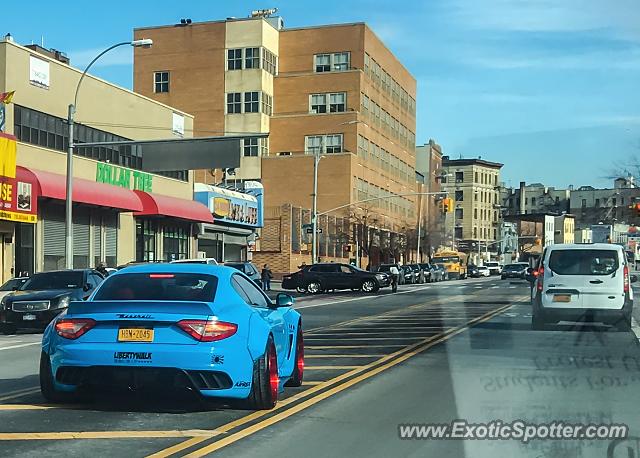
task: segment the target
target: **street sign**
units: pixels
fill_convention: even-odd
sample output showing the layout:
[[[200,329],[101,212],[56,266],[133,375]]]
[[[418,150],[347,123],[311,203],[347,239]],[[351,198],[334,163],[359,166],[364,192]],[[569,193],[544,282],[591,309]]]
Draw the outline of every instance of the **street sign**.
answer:
[[[309,234],[313,234],[313,229],[312,227],[310,228],[306,228],[306,233]],[[322,233],[322,228],[317,228],[316,233]]]

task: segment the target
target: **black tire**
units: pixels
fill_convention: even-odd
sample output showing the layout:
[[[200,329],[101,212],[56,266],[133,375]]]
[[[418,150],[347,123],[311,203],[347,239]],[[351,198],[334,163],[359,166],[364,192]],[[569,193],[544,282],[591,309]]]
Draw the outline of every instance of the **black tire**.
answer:
[[[272,336],[269,336],[264,355],[254,362],[251,391],[247,399],[247,407],[253,410],[266,410],[271,409],[276,405],[277,399],[277,386],[274,394],[271,376],[274,369],[273,365],[275,359],[275,370],[277,376],[277,361],[276,352]]]
[[[307,292],[306,288],[304,287],[298,286],[300,287],[296,287],[296,291],[299,293],[303,293],[302,294]]]
[[[304,341],[301,322],[298,325],[298,330],[296,338],[296,347],[294,359],[294,366],[293,371],[291,377],[285,384],[286,387],[299,387],[302,385],[304,370]]]
[[[377,286],[374,281],[370,279],[367,279],[362,282],[361,288],[362,292],[368,293],[377,291]]]
[[[534,313],[532,315],[532,329],[535,330],[544,330],[545,328],[545,323],[544,319],[538,314]]]
[[[49,356],[42,350],[40,360],[39,377],[41,393],[44,398],[49,402],[54,403],[66,403],[77,402],[84,399],[77,393],[62,392],[55,389],[54,381]]]
[[[2,333],[5,335],[11,335],[16,334],[17,329],[15,325],[11,324],[5,324],[3,325],[2,326]]]
[[[319,281],[312,281],[307,284],[306,289],[308,293],[313,294],[318,294],[322,292],[323,288]]]

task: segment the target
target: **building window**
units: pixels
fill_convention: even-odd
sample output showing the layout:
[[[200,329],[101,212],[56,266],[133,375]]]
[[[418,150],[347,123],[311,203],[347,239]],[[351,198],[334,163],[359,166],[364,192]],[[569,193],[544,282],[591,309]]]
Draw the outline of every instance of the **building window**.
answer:
[[[342,152],[342,134],[337,134],[333,135],[327,135],[326,138],[325,149],[326,153],[338,153]]]
[[[241,99],[242,95],[241,93],[227,93],[227,114],[241,113],[242,103]]]
[[[169,93],[169,71],[160,71],[154,73],[154,93]]]
[[[242,48],[236,49],[229,49],[227,52],[227,70],[242,70]]]
[[[262,65],[264,70],[273,75],[276,75],[277,69],[277,56],[265,48],[262,48]]]
[[[596,198],[598,199],[595,199],[595,207],[599,207],[600,205],[600,199]]]
[[[615,207],[617,203],[617,199],[616,198],[612,198],[612,206]]]
[[[346,111],[346,93],[343,92],[339,93],[332,93],[329,95],[330,103],[330,112],[342,112]]]
[[[270,94],[262,93],[262,112],[270,117],[273,113],[273,98]]]
[[[188,238],[187,231],[181,227],[165,227],[163,231],[163,260],[166,262],[170,262],[174,260],[185,259],[187,258],[188,246]]]
[[[582,200],[581,204],[582,208],[586,208],[587,206],[587,201],[586,199],[582,199]]]
[[[455,193],[455,200],[460,202],[463,201],[464,201],[464,191],[462,190],[456,190]]]
[[[464,173],[461,171],[456,171],[455,174],[455,179],[456,183],[460,183],[464,182]]]
[[[478,172],[475,172],[474,175],[475,179],[474,177],[474,182],[477,183],[478,183]]]
[[[260,64],[260,48],[257,47],[253,48],[244,48],[245,56],[244,60],[245,64],[245,69],[255,69],[259,68]]]
[[[19,141],[32,144],[59,151],[65,151],[68,147],[68,128],[64,119],[55,116],[20,106],[14,104],[14,133]],[[104,162],[108,161],[113,164],[138,170],[142,169],[142,146],[130,145],[111,145],[88,147],[83,147],[82,143],[95,142],[118,142],[132,140],[102,130],[76,123],[74,133],[74,141],[76,145],[74,151],[76,155]],[[188,177],[188,171],[174,171],[170,172],[157,172],[157,174],[187,181]]]
[[[536,204],[536,199],[537,198],[533,197],[531,199],[531,204],[534,205]]]
[[[308,136],[305,137],[305,150],[307,154],[326,153],[338,153],[342,152],[342,148],[343,138],[342,134],[330,134],[332,135]]]
[[[345,71],[349,69],[350,65],[350,52],[339,52],[341,53],[323,54],[319,54],[315,55],[315,72]]]
[[[473,237],[476,238],[477,236],[478,231],[477,230],[477,226],[474,226],[473,229]]]
[[[458,219],[463,219],[463,217],[464,213],[462,208],[456,208],[455,211],[455,218]]]
[[[157,261],[155,253],[157,228],[155,221],[144,219],[136,219],[136,262],[153,261]]]
[[[251,137],[249,138],[245,138],[243,144],[243,155],[246,157],[257,157],[259,150],[259,138],[255,137]]]
[[[311,94],[311,100],[310,105],[311,103],[310,112],[313,113],[327,113],[327,94]]]
[[[455,227],[455,238],[458,239],[462,239],[463,235],[463,228],[461,227]]]
[[[331,54],[319,54],[315,56],[315,72],[327,72],[331,71]]]
[[[260,137],[259,142],[260,155],[264,157],[269,155],[269,149],[268,151],[269,145],[268,141],[269,142],[268,138],[261,138]]]
[[[474,219],[477,219],[478,217],[478,209],[476,208],[474,208]]]
[[[260,108],[259,103],[260,94],[257,90],[252,92],[244,92],[244,113],[258,113]]]

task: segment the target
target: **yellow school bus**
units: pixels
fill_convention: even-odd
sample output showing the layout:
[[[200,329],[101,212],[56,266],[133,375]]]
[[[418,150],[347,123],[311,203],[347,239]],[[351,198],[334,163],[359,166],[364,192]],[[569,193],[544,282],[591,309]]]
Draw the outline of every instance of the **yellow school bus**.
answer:
[[[449,279],[463,279],[467,277],[467,262],[468,258],[466,254],[464,253],[452,250],[442,250],[442,249],[435,253],[431,263],[444,264],[448,273]]]

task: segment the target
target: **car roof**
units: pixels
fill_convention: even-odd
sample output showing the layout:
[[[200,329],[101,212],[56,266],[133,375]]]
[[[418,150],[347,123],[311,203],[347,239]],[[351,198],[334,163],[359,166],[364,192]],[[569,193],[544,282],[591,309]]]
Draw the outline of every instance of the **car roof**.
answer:
[[[548,250],[581,250],[588,249],[603,250],[607,250],[618,251],[623,249],[622,246],[613,244],[605,243],[587,243],[585,244],[554,244],[547,247]]]
[[[87,268],[83,269],[68,269],[52,270],[34,273],[37,274],[59,273],[64,272],[92,272],[96,270],[91,268],[90,268]],[[28,277],[21,277],[24,278],[30,278]]]
[[[116,276],[137,273],[190,273],[214,275],[220,278],[228,278],[233,274],[237,274],[239,271],[231,267],[220,265],[189,263],[156,263],[154,264],[146,264],[127,267],[111,274],[108,278]]]

